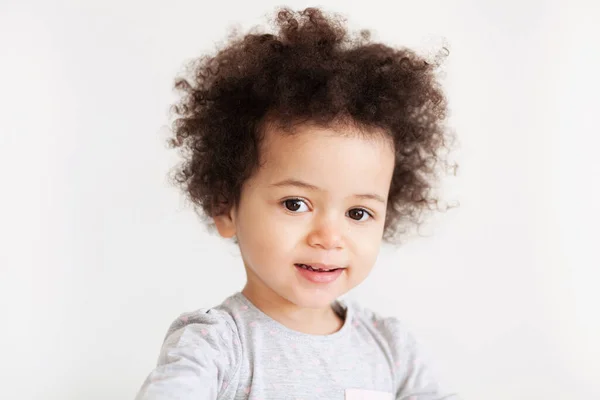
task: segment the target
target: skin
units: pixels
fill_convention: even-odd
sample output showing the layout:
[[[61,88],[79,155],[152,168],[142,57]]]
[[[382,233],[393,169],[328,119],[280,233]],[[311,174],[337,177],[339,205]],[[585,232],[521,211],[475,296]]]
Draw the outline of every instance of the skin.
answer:
[[[385,219],[386,203],[394,166],[394,152],[390,141],[380,131],[366,136],[352,127],[327,128],[304,125],[295,129],[293,135],[282,133],[272,126],[266,127],[261,147],[260,166],[243,186],[239,203],[226,214],[214,217],[219,234],[227,239],[236,236],[247,275],[247,283],[242,292],[249,300],[267,315],[289,328],[304,333],[322,335],[336,332],[343,323],[330,307],[332,302],[365,280],[375,264],[381,245]],[[309,264],[320,263],[344,268],[340,276],[332,283],[313,283],[300,274],[296,263]]]

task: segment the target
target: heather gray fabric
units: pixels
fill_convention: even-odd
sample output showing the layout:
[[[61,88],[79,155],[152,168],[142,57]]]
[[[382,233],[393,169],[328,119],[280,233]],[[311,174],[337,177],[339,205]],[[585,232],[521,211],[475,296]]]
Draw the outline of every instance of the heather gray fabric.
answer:
[[[235,400],[301,399],[306,400],[384,400],[459,400],[455,394],[443,392],[422,357],[414,338],[396,318],[382,318],[370,311],[352,303],[337,300],[332,307],[344,320],[343,327],[336,333],[324,336],[303,334],[286,328],[260,311],[242,293],[236,293],[217,307],[184,314],[171,325],[161,350],[157,367],[151,372],[137,395],[136,400],[204,400],[208,399]]]

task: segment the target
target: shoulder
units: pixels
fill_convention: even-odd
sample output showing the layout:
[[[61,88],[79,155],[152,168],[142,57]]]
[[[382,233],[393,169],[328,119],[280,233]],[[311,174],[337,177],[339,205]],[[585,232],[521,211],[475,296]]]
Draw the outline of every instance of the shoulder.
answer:
[[[390,358],[396,381],[398,397],[420,394],[425,398],[459,399],[456,394],[448,390],[448,384],[440,384],[440,374],[430,353],[414,335],[411,328],[397,317],[385,317],[367,308],[362,307],[355,302],[348,302],[347,306],[354,320],[354,327],[362,327],[361,331],[366,332],[378,342]]]
[[[421,357],[422,350],[415,336],[409,326],[397,317],[393,316],[384,316],[368,308],[362,306],[356,302],[352,301],[346,303],[355,330],[355,334],[376,342],[381,350],[385,352],[396,373],[407,372],[402,368],[397,368],[407,366],[413,363],[417,357]]]
[[[201,308],[193,311],[181,313],[170,325],[164,339],[165,344],[185,343],[197,341],[208,341],[218,345],[235,348],[239,342],[239,337],[236,327],[230,314],[216,306],[215,308]]]
[[[165,341],[172,340],[176,337],[188,336],[215,337],[220,337],[226,340],[234,338],[237,334],[232,318],[228,313],[218,308],[202,308],[193,311],[182,313],[170,324],[165,337]]]
[[[156,366],[148,376],[135,399],[212,398],[231,390],[229,385],[237,379],[241,362],[241,350],[239,339],[227,313],[216,309],[199,309],[192,312],[183,313],[170,324],[162,345]]]
[[[408,326],[398,318],[394,316],[384,316],[368,308],[362,306],[358,303],[354,301],[343,301],[343,305],[346,307],[354,321],[354,326],[362,326],[369,329],[372,333],[380,336],[386,340],[391,346],[404,345],[411,345],[416,340]]]
[[[191,359],[202,358],[215,361],[219,359],[221,365],[229,370],[239,364],[241,356],[241,348],[239,336],[230,314],[218,308],[204,308],[180,314],[170,325],[165,336],[159,359],[159,364],[168,362],[175,357],[183,357]]]

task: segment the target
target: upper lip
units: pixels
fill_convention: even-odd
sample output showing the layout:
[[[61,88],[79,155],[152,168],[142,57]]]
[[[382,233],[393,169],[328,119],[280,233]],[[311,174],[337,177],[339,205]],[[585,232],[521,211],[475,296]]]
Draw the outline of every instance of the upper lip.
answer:
[[[296,264],[301,264],[309,266],[313,268],[314,269],[328,270],[339,269],[344,268],[344,267],[337,265],[332,264],[316,263],[298,263]]]

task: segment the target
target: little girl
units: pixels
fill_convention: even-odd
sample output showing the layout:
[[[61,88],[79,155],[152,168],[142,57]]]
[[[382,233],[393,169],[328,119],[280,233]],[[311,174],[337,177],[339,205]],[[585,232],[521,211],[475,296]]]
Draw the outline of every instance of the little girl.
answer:
[[[434,76],[432,66],[409,49],[396,49],[369,41],[368,30],[350,38],[339,17],[332,17],[313,7],[298,13],[282,7],[275,16],[278,34],[251,34],[232,40],[214,56],[195,62],[192,79],[179,79],[175,86],[186,94],[174,108],[175,114],[173,146],[180,147],[185,160],[175,178],[209,223],[223,238],[232,238],[239,247],[247,277],[245,288],[215,307],[183,314],[169,328],[156,366],[138,393],[137,400],[382,399],[410,400],[458,399],[440,388],[411,335],[398,319],[381,317],[365,308],[337,299],[362,282],[373,268],[383,239],[393,242],[405,222],[411,221],[436,199],[428,198],[434,167],[449,135],[443,127],[447,102]]]

